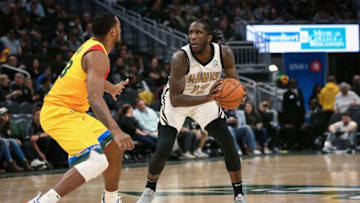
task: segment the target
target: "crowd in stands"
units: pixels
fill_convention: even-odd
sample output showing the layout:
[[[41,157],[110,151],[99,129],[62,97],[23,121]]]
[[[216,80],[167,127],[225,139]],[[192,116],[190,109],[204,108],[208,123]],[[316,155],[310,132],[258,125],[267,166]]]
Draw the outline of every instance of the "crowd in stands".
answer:
[[[39,112],[43,99],[71,56],[83,42],[93,36],[89,12],[78,15],[68,14],[55,0],[2,0],[0,4],[0,31],[0,64],[18,68],[28,72],[30,76],[4,68],[0,71],[0,173],[7,171],[11,172],[39,170],[67,167],[67,155],[50,136],[43,131],[39,123]],[[356,150],[356,130],[360,123],[359,99],[360,89],[360,76],[356,75],[351,87],[348,83],[337,84],[334,77],[329,77],[328,82],[324,87],[316,86],[310,101],[304,101],[301,89],[297,88],[296,80],[283,77],[278,80],[279,89],[283,94],[283,102],[280,109],[273,107],[271,100],[265,100],[257,104],[250,99],[237,110],[225,110],[230,131],[240,155],[276,153],[287,150],[322,149],[327,152],[338,149],[347,149]],[[103,95],[114,118],[124,131],[128,133],[137,144],[134,151],[151,155],[156,150],[158,114],[162,89],[166,82],[170,69],[169,63],[160,60],[158,56],[151,53],[140,53],[124,42],[118,44],[109,55],[111,62],[111,71],[108,78],[113,84],[129,78],[129,85],[116,101],[108,94]],[[252,1],[221,0],[213,1],[160,1],[146,1],[138,0],[127,7],[165,24],[184,30],[194,17],[212,17],[224,31],[227,40],[234,38],[232,21],[236,18],[261,22],[268,20],[269,16],[263,11],[288,14],[271,18],[285,20],[300,19],[322,12],[329,13],[334,12],[343,15],[350,12],[346,19],[354,17],[351,8],[344,12],[340,9],[348,8],[352,1],[341,1],[341,6],[332,9],[332,4],[321,11],[317,8],[321,1]],[[189,117],[180,132],[171,157],[179,159],[204,158],[221,154],[217,143]],[[304,3],[310,5],[309,14],[299,14],[305,11],[294,8],[294,4],[301,7]],[[309,121],[305,122],[305,102],[310,103],[311,115]],[[140,160],[137,154],[130,152],[125,156],[136,161]],[[350,121],[351,128],[345,128]],[[124,5],[128,1],[118,1]],[[329,136],[323,135],[328,130]],[[166,15],[170,12],[175,15]]]
[[[312,23],[316,24],[323,23],[356,23],[356,1],[352,0],[276,0],[269,1],[267,0],[139,0],[133,1],[117,0],[116,2],[132,10],[163,24],[177,29],[186,33],[189,25],[195,18],[206,18],[211,19],[214,23],[224,34],[226,40],[238,39],[240,36],[234,34],[235,29],[234,20],[240,20],[244,21],[250,24],[256,24],[265,23],[269,24],[280,23]]]

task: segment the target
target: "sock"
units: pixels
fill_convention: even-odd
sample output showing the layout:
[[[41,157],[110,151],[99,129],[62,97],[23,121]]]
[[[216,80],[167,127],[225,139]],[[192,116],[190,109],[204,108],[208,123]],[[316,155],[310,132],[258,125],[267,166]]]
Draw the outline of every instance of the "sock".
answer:
[[[39,202],[53,202],[55,203],[61,199],[61,197],[54,189],[50,189],[48,192],[40,197]]]
[[[109,203],[114,203],[112,202],[116,203],[118,198],[118,190],[116,190],[112,192],[106,191],[108,190],[104,190],[104,198],[103,196],[104,202]]]
[[[232,183],[233,188],[235,197],[239,194],[242,194],[243,196],[242,182],[238,182],[240,183]]]
[[[156,191],[156,188],[157,180],[152,180],[149,178],[147,178],[147,183],[145,187],[152,189],[154,191]]]

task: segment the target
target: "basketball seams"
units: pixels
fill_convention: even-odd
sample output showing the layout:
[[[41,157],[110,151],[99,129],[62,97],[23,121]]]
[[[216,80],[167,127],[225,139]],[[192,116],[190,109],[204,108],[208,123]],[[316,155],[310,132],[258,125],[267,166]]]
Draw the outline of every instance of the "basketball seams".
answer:
[[[234,87],[233,87],[231,91],[229,91],[227,95],[221,98],[223,98],[224,99],[230,95],[231,95],[231,93],[237,89],[241,84],[239,83]]]
[[[240,104],[243,99],[243,94],[240,93],[245,91],[245,89],[238,80],[231,78],[225,78],[225,80],[220,91],[219,89],[219,95],[216,99],[217,102],[222,108],[233,109],[237,108]],[[241,88],[240,90],[237,88]],[[228,98],[228,100],[225,99]]]

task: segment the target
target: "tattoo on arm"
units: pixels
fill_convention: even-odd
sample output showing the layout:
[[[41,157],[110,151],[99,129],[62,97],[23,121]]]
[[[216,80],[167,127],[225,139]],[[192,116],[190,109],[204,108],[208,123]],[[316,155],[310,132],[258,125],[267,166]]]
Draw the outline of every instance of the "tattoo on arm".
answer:
[[[87,67],[87,81],[88,99],[89,103],[97,117],[113,134],[116,131],[121,131],[120,129],[112,117],[109,109],[106,103],[103,98],[105,82],[104,77],[107,73],[106,69],[109,65],[109,60],[105,54],[101,53],[95,53],[98,51],[94,51],[87,54],[83,60],[84,63]]]
[[[98,119],[110,130],[110,131],[115,130],[119,127],[116,125],[112,125],[109,121],[109,119],[107,119],[106,114],[103,110],[98,103],[99,102],[93,102],[91,106]]]
[[[236,70],[235,61],[233,53],[230,47],[226,46],[221,46],[221,49],[223,58],[223,62],[224,62],[223,66],[226,76],[226,77],[238,79],[238,74]]]
[[[187,70],[187,69],[189,62],[187,58],[183,52],[181,51],[177,51],[173,56],[170,64],[171,68],[169,86],[170,84],[170,97],[171,103],[174,107],[185,106],[192,106],[204,103],[210,100],[208,95],[202,96],[194,96],[184,95],[183,92],[185,88],[185,77]]]

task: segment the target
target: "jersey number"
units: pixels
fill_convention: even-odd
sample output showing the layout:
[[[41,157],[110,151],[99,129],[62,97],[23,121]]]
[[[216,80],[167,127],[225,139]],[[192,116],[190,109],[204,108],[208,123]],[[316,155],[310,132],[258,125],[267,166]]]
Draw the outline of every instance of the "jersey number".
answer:
[[[60,78],[63,78],[72,65],[73,63],[73,62],[71,59],[66,65],[62,72],[61,71]]]

